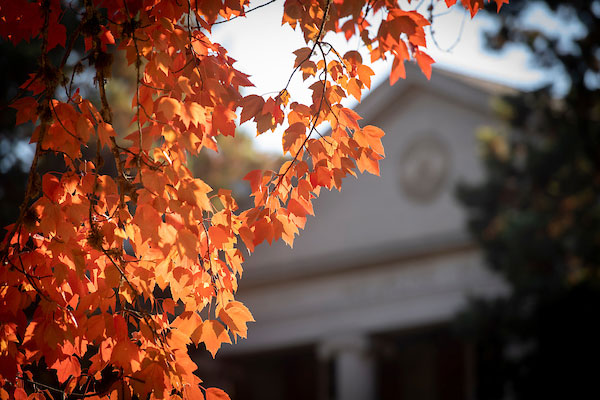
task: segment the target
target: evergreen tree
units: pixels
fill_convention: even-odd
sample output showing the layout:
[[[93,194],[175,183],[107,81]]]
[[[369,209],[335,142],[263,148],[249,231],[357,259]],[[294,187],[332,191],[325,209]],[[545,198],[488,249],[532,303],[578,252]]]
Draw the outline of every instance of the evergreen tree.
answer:
[[[514,1],[497,17],[500,23],[497,30],[487,34],[489,47],[499,50],[509,43],[525,44],[540,65],[560,72],[567,84],[566,94],[556,97],[556,88],[551,85],[518,97],[508,98],[499,103],[498,110],[508,124],[504,132],[487,130],[481,133],[486,179],[481,185],[459,187],[458,196],[468,211],[470,229],[481,245],[489,266],[502,275],[509,284],[509,296],[494,300],[474,300],[458,319],[461,328],[475,339],[478,347],[479,376],[477,397],[484,399],[515,398],[520,399],[545,398],[599,398],[600,386],[594,366],[600,359],[600,325],[597,316],[600,305],[600,93],[600,1],[542,2]],[[570,37],[527,23],[527,11],[533,6],[546,8],[551,17],[581,29]]]

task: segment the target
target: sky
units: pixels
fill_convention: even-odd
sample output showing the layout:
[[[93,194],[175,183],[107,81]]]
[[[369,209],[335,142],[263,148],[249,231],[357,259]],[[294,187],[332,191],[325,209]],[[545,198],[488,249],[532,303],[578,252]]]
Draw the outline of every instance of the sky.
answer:
[[[509,47],[500,52],[491,52],[485,49],[482,32],[493,26],[495,20],[481,13],[471,19],[467,11],[459,7],[446,8],[444,2],[438,2],[433,11],[434,19],[433,34],[428,30],[428,52],[436,61],[435,67],[503,84],[525,90],[532,89],[549,80],[548,72],[535,68],[529,55],[525,50],[516,46]],[[247,14],[247,17],[229,21],[213,28],[213,40],[222,44],[237,61],[236,68],[250,75],[255,86],[244,94],[275,95],[284,87],[290,76],[295,58],[293,51],[306,45],[299,30],[293,31],[288,25],[281,27],[281,20],[283,0],[278,0],[273,3]],[[258,150],[281,152],[281,129],[273,133],[268,132],[255,139]],[[352,38],[348,44],[342,36],[328,34],[325,38],[342,54],[349,50],[361,50],[357,38]],[[391,65],[391,61],[377,61],[372,67],[376,74],[372,88],[387,81]],[[309,96],[298,73],[290,87],[291,98],[301,101]],[[531,11],[534,20],[552,29],[560,29],[555,22],[550,21],[547,12],[539,8]],[[250,122],[241,126],[248,133],[256,131]],[[251,7],[265,3],[266,0],[251,2]],[[430,3],[420,2],[422,9]],[[355,106],[355,101],[344,105]],[[412,7],[407,5],[407,9],[414,9],[414,0]]]

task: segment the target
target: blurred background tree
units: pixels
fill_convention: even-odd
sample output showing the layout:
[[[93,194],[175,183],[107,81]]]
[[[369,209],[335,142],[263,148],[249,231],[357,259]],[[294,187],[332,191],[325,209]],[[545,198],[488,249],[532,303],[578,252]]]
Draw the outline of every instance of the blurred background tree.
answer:
[[[18,213],[18,207],[22,200],[27,178],[27,172],[34,153],[28,144],[28,138],[33,130],[33,125],[14,128],[15,111],[7,106],[8,102],[17,94],[19,85],[28,79],[28,74],[35,71],[37,54],[33,44],[22,43],[15,47],[11,43],[0,42],[0,49],[0,95],[0,205],[0,223],[2,227],[10,223]],[[0,237],[4,236],[3,232]]]
[[[598,319],[600,298],[600,90],[600,1],[541,1],[511,0],[509,5],[497,16],[498,28],[486,34],[488,47],[499,51],[509,44],[522,44],[529,49],[535,62],[551,71],[549,85],[532,92],[499,101],[496,108],[506,122],[505,131],[485,129],[480,134],[485,170],[485,181],[479,185],[458,187],[458,195],[468,212],[470,230],[481,245],[488,265],[506,279],[509,289],[508,297],[492,300],[475,299],[457,320],[460,330],[476,343],[478,360],[477,399],[600,398],[600,383],[595,366],[600,362],[600,323]],[[544,26],[544,21],[530,21],[532,7],[538,7],[549,20],[573,27],[573,34],[566,36]]]

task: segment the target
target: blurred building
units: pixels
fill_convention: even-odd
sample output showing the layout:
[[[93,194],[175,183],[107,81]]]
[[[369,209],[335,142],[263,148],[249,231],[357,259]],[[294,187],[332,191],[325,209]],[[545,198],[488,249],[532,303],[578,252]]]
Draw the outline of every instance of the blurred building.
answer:
[[[465,214],[454,198],[456,183],[478,181],[482,174],[475,132],[481,126],[494,125],[495,117],[490,108],[492,98],[509,90],[493,84],[438,70],[428,82],[416,68],[407,68],[407,78],[390,87],[386,81],[356,108],[364,123],[376,125],[386,132],[384,143],[387,157],[381,163],[381,177],[367,175],[346,179],[341,192],[324,192],[315,203],[316,217],[309,217],[307,227],[291,249],[282,243],[260,247],[246,264],[238,296],[251,310],[257,322],[249,326],[248,339],[222,349],[216,359],[202,367],[202,377],[226,389],[234,400],[306,399],[335,400],[414,399],[423,400],[473,399],[478,378],[477,359],[471,346],[452,335],[448,323],[470,296],[495,296],[505,290],[501,281],[485,268],[481,255],[466,232]]]

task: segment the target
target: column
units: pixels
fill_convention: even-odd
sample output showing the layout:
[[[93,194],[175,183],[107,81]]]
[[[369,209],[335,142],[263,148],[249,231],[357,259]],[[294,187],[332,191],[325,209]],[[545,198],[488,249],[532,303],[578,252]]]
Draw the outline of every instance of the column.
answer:
[[[333,386],[333,390],[334,398],[329,400],[375,400],[375,370],[374,361],[370,349],[370,343],[367,336],[355,334],[357,335],[349,335],[333,337],[321,343],[319,347],[319,355],[322,361],[327,362],[331,362],[333,367],[332,375],[328,384]]]

